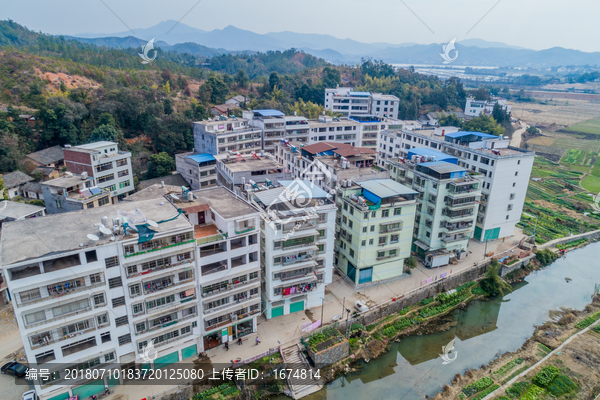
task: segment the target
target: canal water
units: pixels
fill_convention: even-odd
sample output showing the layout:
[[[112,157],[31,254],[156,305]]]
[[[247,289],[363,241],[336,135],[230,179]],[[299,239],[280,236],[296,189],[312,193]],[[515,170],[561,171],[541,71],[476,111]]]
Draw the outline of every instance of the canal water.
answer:
[[[550,319],[549,311],[564,309],[582,309],[590,302],[596,283],[600,283],[600,241],[568,253],[563,259],[559,259],[547,268],[532,273],[524,281],[513,286],[513,292],[491,300],[471,302],[465,310],[456,310],[449,315],[457,322],[449,331],[403,338],[400,343],[394,343],[390,351],[379,358],[366,363],[360,361],[361,371],[338,378],[319,392],[304,399],[311,400],[400,399],[411,400],[424,399],[425,395],[433,396],[452,380],[455,374],[480,367],[505,352],[518,350],[534,331],[534,325],[540,325]],[[441,357],[442,347],[448,343],[455,338],[456,361],[443,366]]]

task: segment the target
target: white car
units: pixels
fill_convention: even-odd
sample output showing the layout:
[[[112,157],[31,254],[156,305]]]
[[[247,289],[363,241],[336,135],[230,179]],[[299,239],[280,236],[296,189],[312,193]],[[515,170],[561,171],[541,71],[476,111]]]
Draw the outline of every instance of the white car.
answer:
[[[39,400],[39,398],[36,393],[35,390],[31,390],[22,394],[22,400]]]
[[[360,313],[365,312],[369,310],[369,308],[370,307],[366,306],[365,302],[359,300],[354,303],[355,308],[359,310]]]

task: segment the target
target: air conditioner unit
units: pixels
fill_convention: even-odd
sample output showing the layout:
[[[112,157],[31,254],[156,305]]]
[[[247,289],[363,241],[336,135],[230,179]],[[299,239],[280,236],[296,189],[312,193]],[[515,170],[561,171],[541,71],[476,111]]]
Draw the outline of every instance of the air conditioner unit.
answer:
[[[238,315],[233,315],[232,317],[232,321],[234,322],[238,320]]]

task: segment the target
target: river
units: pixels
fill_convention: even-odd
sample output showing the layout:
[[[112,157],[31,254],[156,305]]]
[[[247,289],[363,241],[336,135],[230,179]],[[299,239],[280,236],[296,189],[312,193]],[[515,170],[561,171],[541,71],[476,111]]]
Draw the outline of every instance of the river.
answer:
[[[478,368],[505,352],[517,350],[534,331],[534,325],[540,325],[550,319],[549,311],[563,308],[582,309],[590,303],[596,282],[600,284],[600,264],[597,259],[600,252],[600,241],[568,253],[565,258],[556,261],[548,267],[532,273],[524,281],[513,286],[513,292],[487,301],[475,301],[470,303],[465,310],[456,310],[449,315],[458,323],[448,331],[426,335],[403,338],[400,343],[394,343],[388,353],[368,363],[360,362],[362,371],[338,378],[319,392],[304,398],[308,400],[400,399],[411,400],[424,399],[425,395],[433,396],[452,380],[455,374]],[[442,352],[442,347],[455,337],[455,350],[458,354],[454,362],[444,365],[438,354]]]

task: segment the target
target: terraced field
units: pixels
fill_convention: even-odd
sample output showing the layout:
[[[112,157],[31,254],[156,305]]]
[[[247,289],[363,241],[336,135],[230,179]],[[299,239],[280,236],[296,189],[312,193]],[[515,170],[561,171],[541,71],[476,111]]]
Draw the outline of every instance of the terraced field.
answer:
[[[588,134],[593,134],[600,135],[600,118],[595,118],[582,122],[576,124],[568,127],[564,129],[572,132]]]

